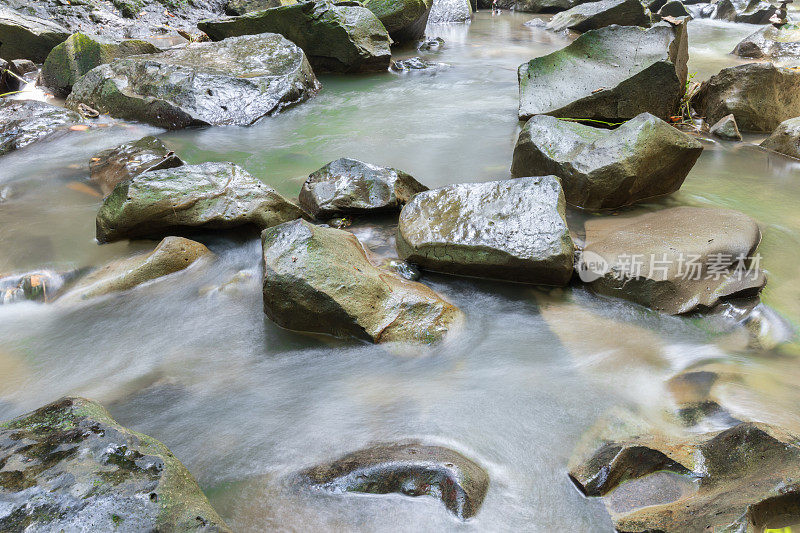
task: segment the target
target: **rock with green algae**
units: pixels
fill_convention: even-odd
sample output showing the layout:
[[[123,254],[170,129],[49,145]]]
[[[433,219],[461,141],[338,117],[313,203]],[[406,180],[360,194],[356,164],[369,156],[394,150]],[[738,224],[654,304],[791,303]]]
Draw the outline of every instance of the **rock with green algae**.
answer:
[[[795,60],[800,59],[800,23],[788,23],[778,27],[768,25],[742,40],[734,49],[732,53],[741,57],[756,59],[767,59],[779,61],[784,60]]]
[[[9,61],[17,59],[28,59],[41,64],[53,48],[64,41],[69,37],[70,32],[61,26],[51,21],[29,15],[25,15],[4,7],[0,6],[0,57]]]
[[[177,155],[166,147],[163,142],[156,137],[147,136],[141,139],[131,142],[122,144],[114,148],[102,151],[92,158],[90,165],[90,178],[92,182],[99,186],[104,196],[110,194],[119,182],[128,180],[144,172],[178,167],[185,164]]]
[[[153,251],[139,254],[132,257],[116,260],[90,273],[76,282],[68,291],[58,298],[58,303],[73,303],[116,292],[128,290],[161,277],[186,269],[202,258],[209,258],[214,255],[202,244],[185,238],[171,236],[163,239]]]
[[[377,343],[394,342],[432,343],[441,340],[447,332],[460,325],[463,320],[462,312],[423,284],[402,279],[398,274],[376,267],[369,261],[361,244],[352,233],[328,227],[316,226],[304,220],[296,220],[265,230],[262,234],[263,262],[264,266],[263,293],[264,310],[267,316],[279,325],[292,330],[326,334],[344,338],[351,337]]]
[[[283,6],[225,19],[201,21],[197,27],[215,41],[237,36],[259,34],[268,32],[282,35],[303,49],[316,73],[330,71],[339,72],[384,71],[390,66],[391,55],[389,35],[379,19],[370,10],[352,2],[305,1],[300,3]]]
[[[194,43],[155,54],[117,59],[110,63],[94,68],[76,82],[67,101],[68,107],[76,107],[82,103],[112,116],[145,122],[169,129],[210,125],[248,125],[311,97],[319,90],[319,84],[302,49],[280,35],[268,33],[231,38],[218,42]]]
[[[547,28],[556,31],[571,30],[583,32],[615,24],[629,26],[649,27],[651,18],[645,13],[645,8],[639,0],[601,0],[580,4],[568,10],[555,15],[547,25]]]
[[[394,41],[400,43],[417,40],[424,37],[428,19],[432,6],[432,0],[365,0],[363,4],[378,17]]]
[[[197,229],[229,229],[245,226],[253,226],[260,230],[291,220],[306,216],[301,209],[240,167],[232,163],[204,163],[197,165],[186,165],[176,168],[146,172],[118,184],[104,201],[96,217],[96,237],[101,242],[109,242],[127,238],[162,236],[172,233]]]
[[[52,49],[42,67],[40,84],[49,89],[57,96],[65,97],[70,93],[75,82],[92,69],[100,65],[108,63],[115,59],[135,55],[153,54],[159,52],[158,48],[148,42],[140,40],[126,40],[118,43],[112,42],[103,42],[96,38],[90,37],[82,33],[75,33],[62,43]]]
[[[67,397],[0,425],[0,531],[81,531],[90,526],[94,531],[231,531],[214,510],[186,467],[159,441],[120,426],[100,404],[83,398]]]
[[[71,126],[82,124],[84,120],[80,115],[72,111],[40,101],[0,99],[0,155],[22,148],[30,144],[47,138],[51,139],[69,132]]]
[[[225,10],[228,15],[236,16],[282,6],[297,3],[296,0],[230,0],[226,6]]]

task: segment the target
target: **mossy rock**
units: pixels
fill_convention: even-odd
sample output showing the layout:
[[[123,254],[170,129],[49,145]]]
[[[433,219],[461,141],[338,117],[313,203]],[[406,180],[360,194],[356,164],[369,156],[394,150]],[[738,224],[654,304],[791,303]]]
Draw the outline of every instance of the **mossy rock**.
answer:
[[[27,15],[24,15],[0,6],[0,57],[8,61],[16,59],[28,59],[37,63],[42,63],[53,48],[64,41],[69,37],[70,32],[61,26],[50,21]]]
[[[428,18],[432,7],[432,0],[365,0],[364,5],[378,17],[394,41],[400,43],[420,39],[424,36]]]
[[[226,13],[233,16],[242,15],[263,10],[297,3],[297,0],[230,0],[226,7]]]

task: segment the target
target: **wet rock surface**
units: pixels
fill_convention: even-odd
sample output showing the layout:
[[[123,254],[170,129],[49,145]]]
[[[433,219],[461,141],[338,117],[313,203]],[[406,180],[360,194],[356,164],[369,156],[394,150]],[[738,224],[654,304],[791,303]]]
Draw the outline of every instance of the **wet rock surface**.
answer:
[[[303,185],[299,197],[300,205],[316,217],[324,219],[339,215],[353,215],[386,212],[398,212],[415,194],[428,189],[410,175],[400,170],[388,167],[383,167],[347,158],[342,158],[331,162],[310,175]]]
[[[458,23],[470,21],[472,14],[472,8],[469,0],[433,0],[431,10],[428,19],[428,24],[449,23]]]
[[[12,100],[0,99],[0,155],[22,148],[37,141],[68,133],[71,126],[83,123],[83,118],[78,114],[69,110],[39,101],[25,100]]]
[[[274,33],[282,35],[303,49],[315,72],[333,71],[338,72],[383,71],[389,67],[391,56],[389,35],[377,17],[369,9],[350,3],[330,3],[322,1],[307,1],[253,13],[239,17],[201,22],[198,27],[213,40],[220,40],[230,37],[266,33]]]
[[[662,22],[649,29],[614,25],[587,32],[563,49],[520,65],[518,72],[520,92],[519,118],[524,121],[537,114],[547,114],[558,117],[589,119],[616,122],[630,119],[643,112],[648,112],[665,120],[677,111],[687,77],[688,40],[685,23],[674,26]]]
[[[557,175],[560,179],[568,204],[592,210],[616,208],[651,198],[668,194],[678,190],[703,150],[701,142],[648,113],[643,113],[614,130],[596,128],[544,115],[533,116],[524,126],[517,141],[511,171],[513,176]]]
[[[724,299],[757,295],[767,280],[753,257],[762,236],[757,224],[744,214],[732,210],[711,208],[677,207],[627,218],[611,217],[590,220],[585,223],[586,243],[578,268],[589,272],[581,272],[581,277],[597,293],[629,300],[644,306],[670,314],[681,314],[709,309]]]
[[[705,115],[707,122],[712,124],[732,113],[741,131],[750,132],[771,132],[783,121],[796,117],[800,108],[800,71],[776,66],[770,63],[750,63],[724,69],[704,83],[692,102],[698,113]]]
[[[768,25],[742,40],[734,49],[732,53],[745,58],[779,60],[791,60],[800,59],[800,23],[789,23],[779,27]]]
[[[733,22],[755,24],[767,24],[772,16],[775,12],[775,7],[769,2],[762,0],[719,0],[715,5],[715,10],[711,18]]]
[[[733,114],[729,114],[718,121],[710,127],[710,133],[720,138],[730,140],[742,140],[741,134],[739,131],[735,118]]]
[[[800,159],[800,117],[796,117],[783,122],[771,133],[769,137],[762,142],[760,146],[788,156]]]
[[[401,43],[424,38],[425,30],[432,5],[432,0],[365,0],[364,5],[378,17],[387,30],[393,41]]]
[[[67,282],[77,275],[77,271],[59,271],[48,269],[43,269],[20,274],[0,275],[0,304],[7,304],[25,301],[48,302],[57,297]]]
[[[391,68],[392,71],[398,73],[418,73],[435,74],[437,71],[450,67],[446,64],[429,61],[421,57],[414,57],[402,60],[392,61]]]
[[[313,225],[301,219],[265,230],[262,235],[264,270],[263,293],[264,311],[268,317],[279,325],[292,330],[327,334],[339,337],[352,337],[378,343],[395,342],[431,343],[441,340],[449,330],[460,325],[463,319],[461,311],[423,284],[404,280],[395,273],[375,267],[368,259],[361,244],[355,236],[347,231]]]
[[[682,17],[689,16],[690,14],[684,5],[680,0],[671,0],[665,3],[658,11],[658,15],[662,17],[668,16],[673,17]]]
[[[498,0],[497,6],[502,9],[512,9],[516,11],[535,13],[552,13],[567,10],[582,3],[582,0]],[[479,0],[483,8],[491,8],[491,1],[487,1]]]
[[[123,144],[111,149],[99,153],[93,157],[90,163],[90,178],[93,183],[99,186],[104,196],[108,196],[120,182],[125,181],[145,172],[179,167],[185,163],[170,150],[157,137],[147,136],[139,140]]]
[[[553,175],[491,182],[452,185],[417,194],[402,210],[398,224],[397,249],[401,258],[427,269],[446,273],[548,285],[565,285],[572,275],[573,245],[565,219],[565,200],[558,178]]]
[[[161,531],[230,531],[213,509],[188,470],[162,443],[148,436],[128,430],[116,423],[102,406],[90,400],[72,397],[62,399],[16,419],[0,423],[0,502],[0,528],[4,531],[79,531],[90,525],[96,530]]]
[[[0,5],[0,57],[8,61],[16,59],[27,59],[39,63],[44,62],[48,54],[54,47],[68,38],[70,34],[68,30],[48,20],[19,13]]]
[[[233,16],[244,15],[250,13],[272,8],[279,7],[283,5],[290,5],[297,2],[294,0],[230,0],[227,4],[225,10],[227,14]]]
[[[172,169],[149,171],[118,184],[105,200],[97,215],[97,239],[101,242],[109,242],[126,238],[161,236],[198,229],[230,229],[243,226],[251,226],[262,229],[304,216],[299,207],[285,199],[273,189],[232,163],[205,163],[197,165],[186,165]]]
[[[76,83],[67,101],[69,106],[76,107],[81,103],[116,117],[141,121],[169,129],[209,125],[249,125],[264,117],[307,99],[317,92],[319,84],[302,50],[282,36],[275,33],[231,38],[218,42],[198,43],[152,55],[119,59],[93,69]]]
[[[583,32],[615,24],[627,26],[637,26],[646,27],[650,26],[650,17],[646,14],[643,4],[638,0],[600,0],[580,4],[566,11],[559,13],[547,24],[547,28],[556,31],[571,30]]]
[[[449,511],[463,520],[474,516],[479,510],[489,486],[489,475],[483,468],[458,452],[443,447],[426,445],[415,443],[378,445],[351,453],[329,464],[321,465],[302,472],[299,476],[301,483],[333,493],[360,492],[375,494],[399,493],[409,496],[431,496],[441,499]]]

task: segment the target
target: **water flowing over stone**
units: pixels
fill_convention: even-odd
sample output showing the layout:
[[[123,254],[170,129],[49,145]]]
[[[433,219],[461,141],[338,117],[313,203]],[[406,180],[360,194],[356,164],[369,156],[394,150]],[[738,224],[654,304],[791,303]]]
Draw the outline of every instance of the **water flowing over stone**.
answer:
[[[470,21],[472,14],[472,8],[469,0],[433,0],[432,6],[428,20],[428,24],[447,23],[458,23]]]
[[[60,107],[38,101],[0,99],[0,155],[22,148],[37,141],[47,138],[51,138],[68,133],[71,126],[83,123],[83,118],[78,114]]]
[[[734,49],[732,53],[744,58],[778,60],[795,60],[800,59],[800,23],[789,23],[777,28],[772,25],[768,25],[742,40]]]
[[[184,164],[182,160],[164,145],[162,141],[151,135],[138,140],[123,144],[96,154],[90,162],[90,178],[92,182],[99,186],[104,196],[108,196],[120,182],[128,180],[144,172],[178,167]]]

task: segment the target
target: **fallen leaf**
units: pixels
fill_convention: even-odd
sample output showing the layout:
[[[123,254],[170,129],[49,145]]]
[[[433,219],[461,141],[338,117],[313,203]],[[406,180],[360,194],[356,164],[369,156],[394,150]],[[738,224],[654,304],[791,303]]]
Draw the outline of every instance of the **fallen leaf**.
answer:
[[[89,129],[89,126],[87,125],[74,125],[69,128],[69,129],[73,131],[85,131]]]
[[[97,198],[102,198],[102,195],[97,191],[91,187],[83,183],[74,181],[67,184],[66,187],[71,190],[85,194]]]

